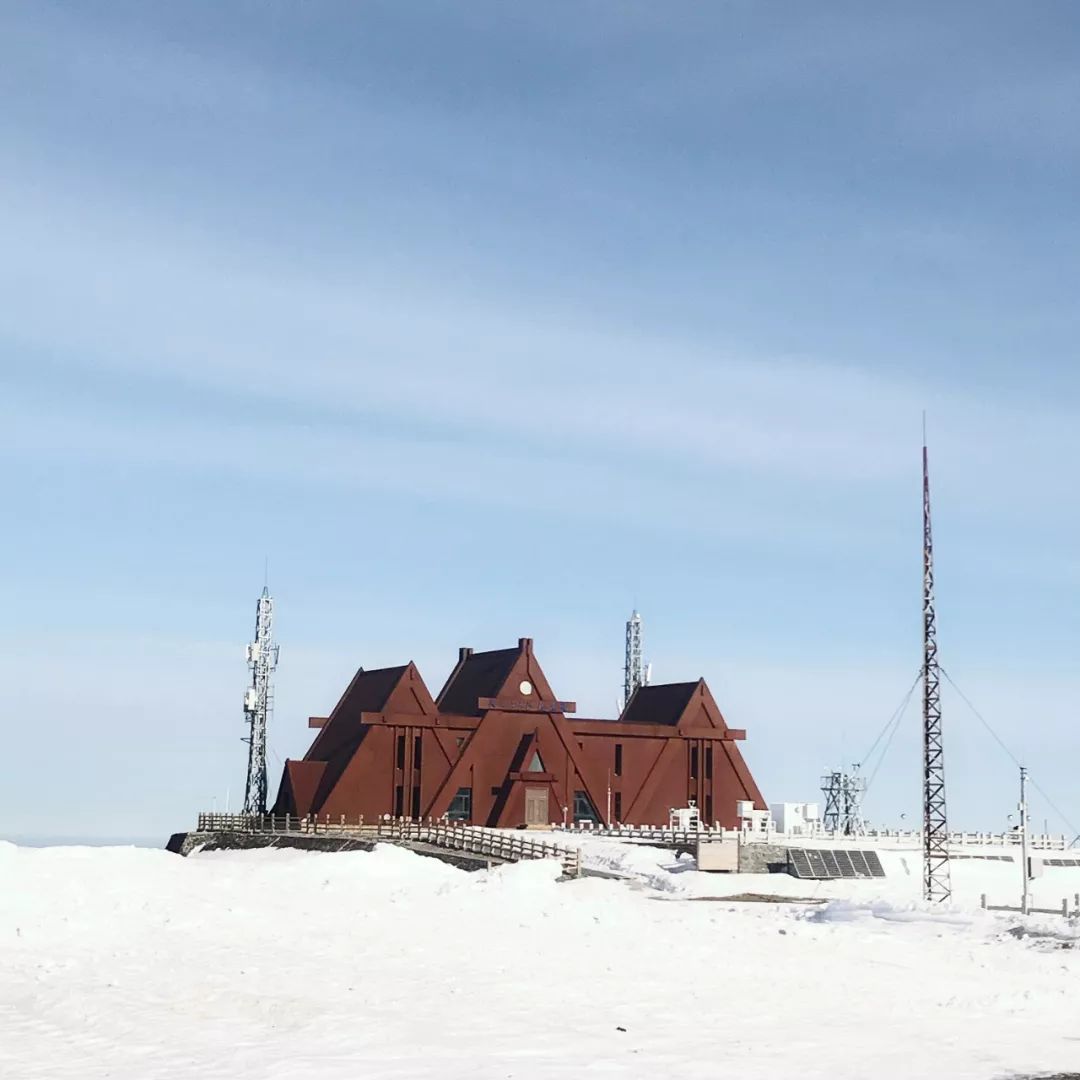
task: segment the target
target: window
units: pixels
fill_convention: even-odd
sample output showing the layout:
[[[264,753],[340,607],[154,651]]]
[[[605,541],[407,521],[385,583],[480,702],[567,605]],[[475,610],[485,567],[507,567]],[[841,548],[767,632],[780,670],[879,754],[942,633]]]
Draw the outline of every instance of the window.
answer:
[[[394,812],[394,816],[401,818],[404,814],[404,790],[402,785],[397,785],[395,789]]]
[[[412,794],[412,805],[411,816],[416,819],[420,819],[421,809],[421,787],[418,785],[413,787]]]
[[[471,821],[472,813],[471,805],[472,801],[472,787],[460,787],[450,804],[446,816],[449,820],[467,822]]]
[[[396,738],[396,767],[403,770],[405,762],[405,735],[399,734]]]
[[[695,745],[690,748],[690,779],[696,779],[698,775],[698,747]]]
[[[422,766],[422,736],[418,734],[414,736],[413,769],[420,770]]]
[[[456,747],[461,748],[465,741],[464,737],[457,737],[455,740]]]
[[[538,751],[534,751],[527,767],[526,771],[536,773],[544,773],[546,770]]]
[[[599,816],[585,791],[578,790],[574,794],[574,823],[580,822],[599,823]]]
[[[707,794],[705,800],[705,824],[711,827],[713,824],[713,800],[711,794]]]
[[[622,776],[622,744],[615,744],[614,751],[614,776]]]
[[[622,818],[622,806],[621,793],[617,791],[614,795],[614,817],[616,822],[621,822]]]
[[[710,744],[705,751],[705,780],[711,780],[713,775],[713,748]]]

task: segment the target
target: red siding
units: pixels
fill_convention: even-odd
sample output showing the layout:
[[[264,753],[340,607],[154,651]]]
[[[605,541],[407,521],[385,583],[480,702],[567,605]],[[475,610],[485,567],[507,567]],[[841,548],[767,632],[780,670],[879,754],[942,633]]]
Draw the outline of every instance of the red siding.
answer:
[[[510,827],[525,823],[525,788],[546,789],[550,824],[573,819],[575,792],[585,792],[601,821],[615,820],[617,805],[626,824],[667,824],[670,809],[695,799],[704,820],[735,826],[735,801],[747,799],[763,810],[763,799],[737,747],[743,733],[730,730],[705,683],[652,687],[636,696],[619,721],[575,720],[555,710],[557,700],[533,653],[531,639],[520,639],[518,649],[476,654],[464,649],[436,705],[414,664],[357,675],[301,763],[288,762],[274,812],[372,820],[383,815],[438,818],[446,814],[460,787],[472,789],[471,823]],[[528,771],[535,752],[539,754],[543,772]],[[498,708],[480,708],[480,698],[493,699]],[[621,775],[616,774],[616,746],[621,747]],[[531,694],[520,691],[524,680],[531,684]]]

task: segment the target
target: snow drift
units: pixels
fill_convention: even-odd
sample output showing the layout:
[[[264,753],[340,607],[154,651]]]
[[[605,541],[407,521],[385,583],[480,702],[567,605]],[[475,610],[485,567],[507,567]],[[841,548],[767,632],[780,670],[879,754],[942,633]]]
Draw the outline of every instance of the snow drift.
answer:
[[[976,911],[929,912],[905,897],[854,897],[815,906],[702,901],[707,883],[663,852],[625,851],[619,870],[638,884],[592,879],[557,884],[557,865],[533,862],[473,875],[395,848],[334,855],[268,850],[179,857],[139,848],[24,849],[0,843],[0,1076],[21,1080],[44,1078],[342,1080],[401,1078],[703,1077],[961,1078],[1080,1068],[1080,959],[1062,919],[1051,952],[1009,932],[1020,920]],[[618,864],[618,852],[595,856]]]

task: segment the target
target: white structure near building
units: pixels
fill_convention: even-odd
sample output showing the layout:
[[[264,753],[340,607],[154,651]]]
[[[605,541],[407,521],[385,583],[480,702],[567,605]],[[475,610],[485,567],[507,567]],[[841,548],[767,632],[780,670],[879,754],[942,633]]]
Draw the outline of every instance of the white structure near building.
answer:
[[[820,830],[821,812],[819,803],[772,803],[769,808],[774,828],[779,833],[792,836],[806,836],[813,835]]]

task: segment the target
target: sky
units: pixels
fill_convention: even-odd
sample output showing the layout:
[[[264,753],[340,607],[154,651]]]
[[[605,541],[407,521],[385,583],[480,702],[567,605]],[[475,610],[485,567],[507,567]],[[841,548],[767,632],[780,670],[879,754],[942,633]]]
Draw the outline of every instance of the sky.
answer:
[[[1077,312],[1080,13],[1072,3],[670,3],[213,0],[168,4],[0,0],[0,686],[0,836],[161,839],[242,798],[244,656],[267,565],[282,649],[270,746],[271,784],[309,742],[306,716],[330,710],[355,670],[415,660],[436,692],[462,645],[498,649],[530,635],[552,686],[586,715],[614,715],[621,684],[623,621],[638,608],[656,682],[707,678],[769,802],[815,799],[822,771],[864,759],[921,667],[921,440],[925,409],[931,450],[941,662],[1038,786],[1031,811],[1054,831],[1080,831],[1079,629]],[[950,820],[958,828],[1002,829],[1015,812],[1017,767],[949,686],[944,717]],[[919,698],[915,695],[866,796],[872,821],[916,826],[921,813]]]

